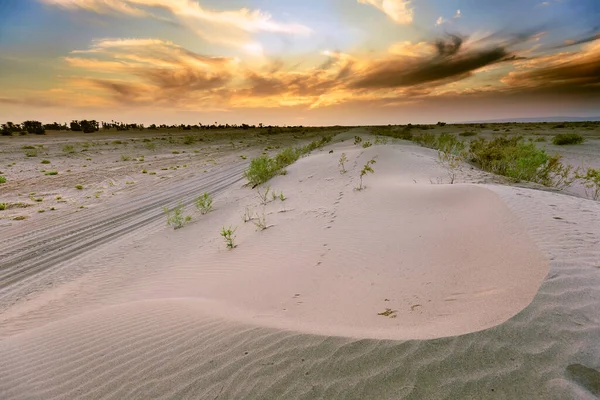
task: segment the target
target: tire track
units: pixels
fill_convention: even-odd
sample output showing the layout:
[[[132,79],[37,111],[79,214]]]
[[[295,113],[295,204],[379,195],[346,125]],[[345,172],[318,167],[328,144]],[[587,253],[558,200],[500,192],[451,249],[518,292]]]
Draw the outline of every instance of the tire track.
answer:
[[[214,197],[242,179],[242,173],[249,163],[242,163],[216,172],[212,174],[183,182],[177,182],[168,187],[162,188],[160,193],[145,194],[118,205],[106,205],[83,215],[79,214],[74,218],[30,232],[14,236],[1,242],[0,259],[0,300],[7,296],[9,287],[25,278],[41,272],[61,262],[68,260],[102,244],[109,242],[150,224],[164,217],[162,206],[172,206],[181,200],[186,205],[192,204],[197,196],[204,192],[209,192]]]

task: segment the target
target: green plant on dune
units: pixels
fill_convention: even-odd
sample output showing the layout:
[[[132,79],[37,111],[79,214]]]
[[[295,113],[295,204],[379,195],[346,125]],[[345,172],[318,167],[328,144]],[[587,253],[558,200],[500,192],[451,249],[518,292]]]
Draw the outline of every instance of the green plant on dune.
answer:
[[[264,211],[263,212],[260,216],[257,212],[256,217],[251,219],[253,223],[257,228],[257,230],[261,230],[259,231],[265,230],[268,228]]]
[[[356,145],[360,144],[363,140],[360,136],[355,136],[354,139],[354,145]]]
[[[339,160],[338,166],[340,169],[340,173],[342,174],[347,172],[345,168],[345,164],[348,160],[346,154],[344,153],[343,152]]]
[[[279,169],[275,160],[265,155],[251,160],[249,169],[244,172],[244,177],[254,186],[258,185],[267,181],[278,173]]]
[[[360,181],[359,182],[359,186],[355,189],[359,191],[364,190],[365,186],[363,184],[363,177],[367,175],[368,173],[372,173],[373,174],[375,172],[371,166],[377,162],[373,159],[371,159],[364,165],[359,177]]]
[[[586,197],[596,200],[600,200],[600,169],[588,168],[584,174],[577,172],[577,178],[581,180],[585,190]]]
[[[233,229],[232,230],[231,226],[228,228],[223,227],[220,233],[224,240],[228,249],[232,249],[236,247],[237,246],[233,243],[235,238],[234,234],[237,229],[237,227]]]
[[[438,162],[446,171],[450,180],[449,184],[454,184],[457,175],[460,170],[462,162],[465,156],[462,151],[462,146],[455,144],[446,146],[445,147],[444,151],[438,149]]]
[[[213,199],[211,195],[207,192],[206,191],[203,195],[197,198],[195,203],[198,210],[200,210],[201,214],[206,214],[212,210]]]
[[[0,184],[6,183],[7,182],[7,178],[5,176],[1,176],[0,174]]]
[[[270,185],[267,185],[262,192],[260,187],[257,188],[257,192],[258,196],[260,199],[262,204],[265,205],[269,202],[268,197],[268,195],[271,189]]]
[[[175,206],[171,211],[167,206],[163,207],[163,210],[166,216],[167,220],[167,225],[171,226],[175,229],[179,229],[183,227],[185,223],[191,221],[191,216],[184,216],[184,204],[180,201],[177,206]]]

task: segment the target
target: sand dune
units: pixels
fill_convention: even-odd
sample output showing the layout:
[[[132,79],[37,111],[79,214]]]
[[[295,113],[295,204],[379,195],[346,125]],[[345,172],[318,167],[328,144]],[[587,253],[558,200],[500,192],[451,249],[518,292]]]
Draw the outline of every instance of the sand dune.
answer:
[[[270,184],[289,199],[262,205],[248,188],[235,188],[218,199],[216,210],[182,230],[161,232],[129,247],[126,243],[103,256],[81,261],[101,264],[87,275],[17,305],[0,317],[0,397],[8,399],[95,398],[304,398],[374,399],[391,398],[594,398],[597,394],[600,324],[597,306],[600,300],[600,208],[598,203],[557,194],[510,187],[475,184],[466,172],[458,185],[432,185],[429,180],[444,175],[430,151],[411,146],[391,145],[360,149],[344,142],[297,162]],[[270,228],[260,232],[240,218],[246,206],[266,216]],[[227,251],[217,233],[222,225],[238,225],[236,250]],[[354,191],[362,163],[376,156],[375,174],[365,177],[366,191]],[[339,174],[336,164],[342,151],[349,155],[348,174]]]

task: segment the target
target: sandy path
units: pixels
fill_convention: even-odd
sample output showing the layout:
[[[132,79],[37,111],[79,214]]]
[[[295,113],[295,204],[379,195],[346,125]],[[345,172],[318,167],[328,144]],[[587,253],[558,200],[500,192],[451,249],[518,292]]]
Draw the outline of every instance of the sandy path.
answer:
[[[220,168],[215,172],[160,188],[160,192],[138,196],[119,203],[111,203],[83,212],[69,215],[65,218],[51,221],[47,226],[7,237],[0,241],[0,258],[2,262],[0,270],[0,301],[11,295],[17,288],[14,284],[60,262],[67,260],[109,241],[117,240],[125,234],[133,232],[158,221],[164,222],[163,206],[171,207],[180,201],[189,206],[198,196],[206,191],[215,195],[242,179],[242,173],[247,166],[247,162]],[[38,275],[34,279],[44,278]]]

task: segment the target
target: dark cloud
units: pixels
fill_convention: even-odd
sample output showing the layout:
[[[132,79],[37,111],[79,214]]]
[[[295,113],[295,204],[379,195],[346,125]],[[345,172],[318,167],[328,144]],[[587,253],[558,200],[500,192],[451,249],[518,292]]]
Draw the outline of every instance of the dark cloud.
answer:
[[[454,77],[458,80],[469,76],[473,71],[486,66],[506,60],[510,55],[504,48],[499,47],[486,50],[478,50],[466,52],[444,53],[453,55],[438,56],[427,59],[408,60],[404,58],[400,58],[378,61],[374,62],[370,69],[362,76],[350,83],[350,87],[365,89],[390,88],[405,87],[439,81]]]
[[[511,74],[505,81],[513,87],[535,88],[538,90],[561,92],[567,91],[572,92],[587,92],[600,93],[600,53],[596,53],[566,61],[557,65],[545,66],[534,68],[527,71],[519,72]]]
[[[572,40],[568,40],[563,44],[556,46],[552,47],[556,49],[559,48],[563,48],[591,42],[598,40],[600,40],[600,33],[594,33],[593,35],[579,38],[579,39]]]

